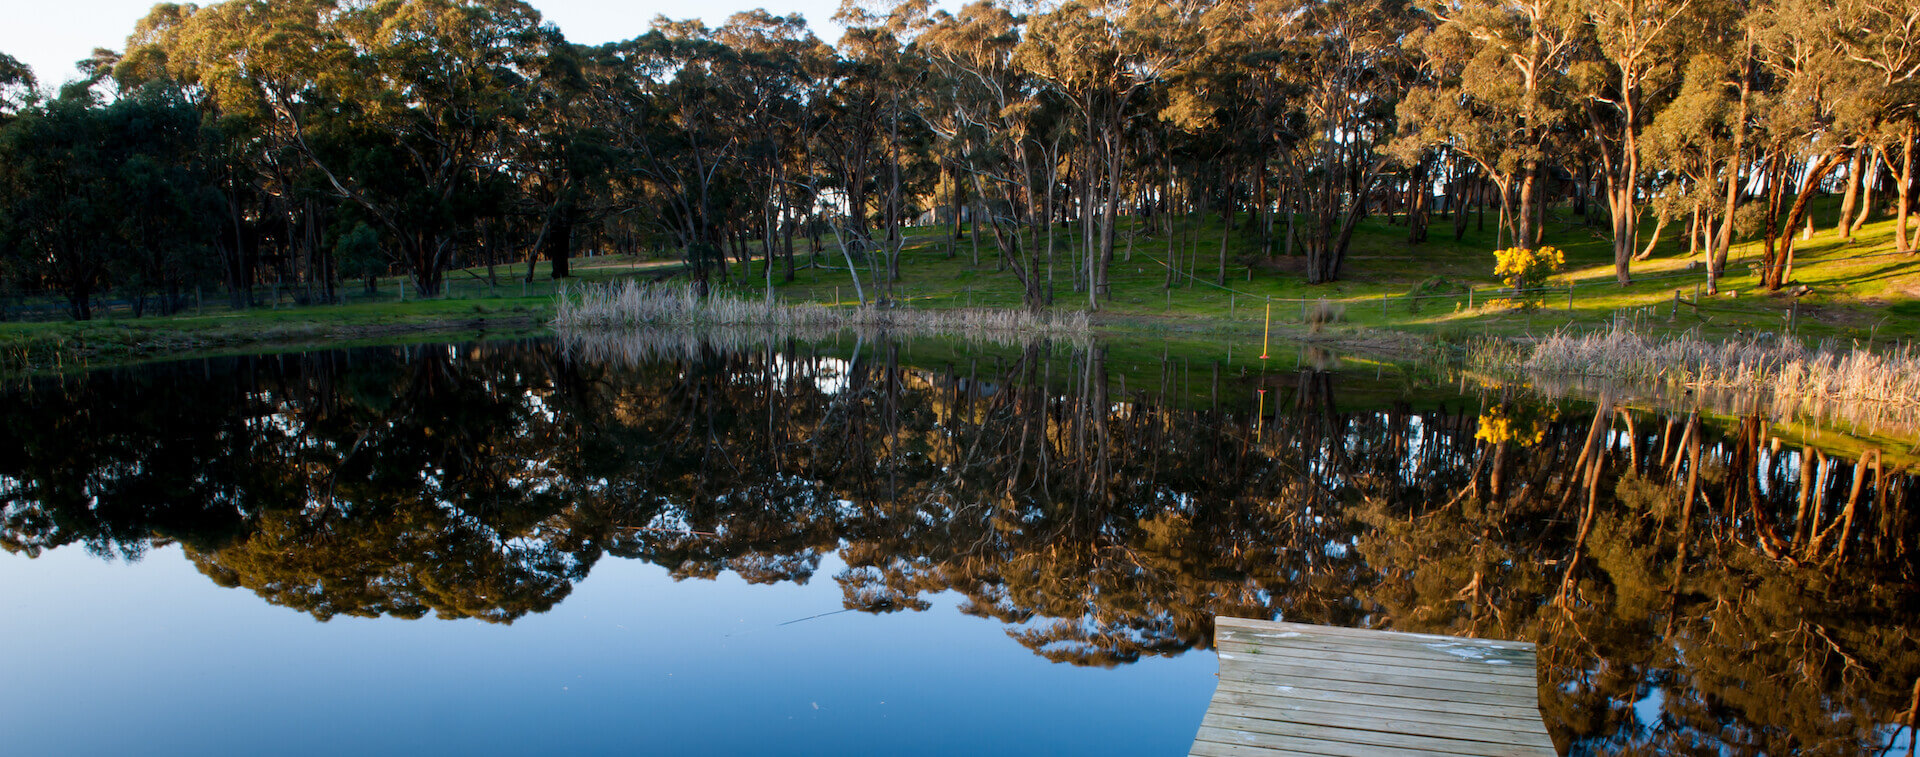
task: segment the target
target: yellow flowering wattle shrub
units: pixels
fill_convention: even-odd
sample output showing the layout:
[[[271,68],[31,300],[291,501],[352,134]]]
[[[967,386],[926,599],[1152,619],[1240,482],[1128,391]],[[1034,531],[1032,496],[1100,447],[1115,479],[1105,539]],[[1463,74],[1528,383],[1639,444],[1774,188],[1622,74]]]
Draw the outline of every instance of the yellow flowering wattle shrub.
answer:
[[[1539,307],[1544,301],[1543,293],[1522,290],[1537,289],[1547,284],[1553,275],[1561,271],[1565,263],[1564,253],[1555,247],[1544,246],[1531,249],[1515,247],[1495,251],[1496,262],[1495,275],[1514,291],[1507,297],[1493,301],[1493,306],[1516,307],[1531,309]]]
[[[1493,444],[1512,442],[1522,446],[1534,446],[1542,441],[1549,424],[1558,418],[1558,408],[1522,402],[1502,402],[1486,409],[1480,416],[1475,438]]]

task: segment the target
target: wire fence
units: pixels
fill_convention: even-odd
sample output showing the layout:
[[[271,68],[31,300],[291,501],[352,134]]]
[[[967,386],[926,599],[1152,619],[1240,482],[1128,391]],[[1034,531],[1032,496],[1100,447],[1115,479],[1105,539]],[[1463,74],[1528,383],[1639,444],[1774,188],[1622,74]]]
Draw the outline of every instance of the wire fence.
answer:
[[[1378,296],[1333,298],[1323,296],[1302,298],[1279,297],[1220,284],[1172,266],[1149,253],[1136,252],[1141,256],[1178,277],[1236,298],[1243,297],[1256,304],[1295,305],[1308,306],[1319,303],[1339,303],[1349,306],[1371,306],[1380,302],[1390,310],[1393,305],[1429,300],[1461,301],[1469,309],[1483,301],[1527,295],[1573,295],[1578,289],[1618,290],[1617,281],[1569,281],[1556,285],[1518,289],[1512,287],[1467,285],[1465,290],[1424,294],[1382,294]],[[894,298],[893,302],[946,300],[964,298],[980,301],[1011,298],[1018,302],[1019,292],[1004,293],[1000,296],[970,291]],[[1696,278],[1703,288],[1707,272],[1695,263],[1687,270],[1669,273],[1633,276],[1630,283]],[[1800,257],[1798,263],[1835,262],[1886,257],[1920,255],[1920,250],[1880,252],[1838,257]],[[856,272],[844,266],[815,261],[809,267],[843,273]],[[1699,306],[1699,296],[1683,299],[1682,305]],[[857,304],[836,297],[833,305]]]
[[[1180,276],[1202,285],[1240,296],[1252,297],[1276,303],[1310,303],[1322,301],[1328,298],[1282,298],[1238,289],[1202,279],[1190,272],[1171,267],[1164,261],[1145,253],[1139,254]],[[1488,287],[1477,291],[1494,296],[1539,293],[1560,293],[1583,287],[1618,287],[1617,281],[1593,281],[1587,282],[1569,281],[1562,285],[1521,289],[1506,287]],[[1392,301],[1473,298],[1476,287],[1469,284],[1467,291],[1429,294],[1380,295]],[[1912,256],[1920,254],[1919,250],[1871,253],[1839,257],[1799,258],[1797,262],[1834,262],[1895,256]],[[1665,274],[1633,276],[1631,282],[1636,283],[1684,278],[1699,278],[1704,283],[1706,271],[1691,265],[1689,270]]]
[[[405,279],[384,279],[370,291],[359,280],[339,283],[329,298],[320,288],[263,285],[242,296],[239,306],[223,287],[197,287],[174,295],[150,294],[141,303],[134,297],[111,293],[89,299],[93,318],[134,318],[141,315],[208,315],[300,307],[325,307],[427,301],[501,300],[532,297],[549,298],[557,295],[566,283],[542,276],[528,283],[517,273],[488,280],[455,281],[451,276],[436,295],[423,296]],[[0,321],[50,321],[70,319],[72,307],[65,297],[42,292],[0,291]]]
[[[1419,312],[1423,302],[1444,301],[1467,311],[1501,300],[1531,299],[1541,311],[1559,310],[1571,315],[1580,310],[1580,289],[1614,296],[1620,289],[1616,280],[1566,281],[1562,284],[1527,288],[1467,285],[1464,291],[1368,295],[1364,296],[1300,298],[1276,297],[1220,284],[1172,266],[1148,253],[1143,256],[1182,279],[1227,294],[1230,320],[1238,318],[1238,298],[1248,298],[1248,304],[1269,314],[1273,305],[1282,305],[1281,322],[1311,323],[1327,317],[1324,310],[1316,306],[1337,305],[1347,309],[1339,316],[1360,315],[1377,305],[1382,319],[1391,318],[1396,305],[1408,312]],[[1711,306],[1705,296],[1706,270],[1696,263],[1679,272],[1633,276],[1630,284],[1687,279],[1695,280],[1690,294],[1684,287],[1673,289],[1671,299],[1606,309],[1617,326],[1628,319],[1641,326],[1656,318],[1660,309],[1666,309],[1668,322],[1677,321],[1683,307],[1703,321],[1709,319],[1708,312],[1736,313],[1735,308]],[[1835,262],[1920,255],[1920,250],[1896,250],[1845,256],[1809,256],[1798,258],[1798,263]],[[1797,333],[1800,319],[1799,300],[1795,297],[1781,315],[1783,331]],[[1173,309],[1172,286],[1167,290],[1169,312]],[[1297,318],[1289,318],[1297,307]]]
[[[236,307],[223,289],[204,287],[171,298],[150,297],[143,304],[127,297],[104,297],[91,301],[95,318],[133,317],[137,312],[203,314],[313,306],[337,306],[435,300],[494,300],[557,297],[567,283],[542,276],[528,283],[522,269],[502,268],[491,278],[467,269],[450,272],[439,294],[422,298],[405,278],[385,277],[371,292],[359,281],[340,282],[329,301],[307,286],[262,285],[252,290],[250,303]],[[1317,305],[1338,305],[1355,318],[1376,307],[1383,318],[1390,318],[1397,306],[1405,312],[1420,312],[1429,304],[1456,304],[1458,309],[1474,310],[1496,300],[1531,299],[1543,310],[1579,310],[1579,291],[1618,292],[1615,280],[1569,281],[1560,284],[1520,289],[1470,284],[1454,291],[1324,297],[1279,297],[1217,283],[1142,251],[1134,252],[1180,280],[1225,295],[1229,319],[1243,319],[1242,310],[1266,312],[1275,305],[1281,321],[1309,322]],[[864,292],[869,300],[882,299],[891,307],[966,307],[1019,308],[1026,304],[1018,287],[1002,285],[984,289],[970,287],[938,293]],[[68,302],[43,292],[0,291],[0,321],[46,321],[70,318]],[[1704,298],[1705,269],[1695,265],[1684,271],[1634,276],[1633,283],[1695,279],[1692,293],[1678,287],[1670,300],[1663,300],[1672,319],[1685,307],[1696,314],[1716,310]],[[807,298],[835,308],[860,305],[852,286],[835,286],[831,302],[824,297],[824,285],[815,281]],[[1801,256],[1799,263],[1838,262],[1920,254],[1920,249],[1837,256]],[[749,274],[715,286],[741,293],[762,291],[760,276]],[[848,268],[818,257],[795,268],[852,274]],[[684,268],[645,268],[637,258],[630,265],[614,264],[610,269],[667,274]],[[1166,309],[1171,312],[1177,304],[1192,304],[1192,296],[1175,299],[1175,286],[1165,287]],[[1790,328],[1797,319],[1797,302],[1788,314]],[[792,297],[782,292],[775,297],[785,302]],[[1657,305],[1635,305],[1643,310]]]

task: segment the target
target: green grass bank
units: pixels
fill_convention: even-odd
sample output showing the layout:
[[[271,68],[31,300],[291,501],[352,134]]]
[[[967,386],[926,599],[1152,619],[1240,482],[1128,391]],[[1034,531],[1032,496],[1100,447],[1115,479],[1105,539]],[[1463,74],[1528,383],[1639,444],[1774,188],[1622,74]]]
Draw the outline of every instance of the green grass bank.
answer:
[[[1891,219],[1872,220],[1850,243],[1833,231],[1838,201],[1829,198],[1814,205],[1815,233],[1799,244],[1791,289],[1808,287],[1802,296],[1763,292],[1752,268],[1761,254],[1758,240],[1735,245],[1719,297],[1696,295],[1705,279],[1703,255],[1687,255],[1685,233],[1670,229],[1649,259],[1634,264],[1634,284],[1623,288],[1614,283],[1610,243],[1598,228],[1550,216],[1544,243],[1564,250],[1568,263],[1533,311],[1488,306],[1499,284],[1493,275],[1494,222],[1472,223],[1457,241],[1448,222],[1436,218],[1427,242],[1408,244],[1406,228],[1378,216],[1361,224],[1339,283],[1305,285],[1297,257],[1263,254],[1244,214],[1232,229],[1217,215],[1180,219],[1171,233],[1138,225],[1121,233],[1110,275],[1112,288],[1092,322],[1101,333],[1237,345],[1234,349],[1257,349],[1263,338],[1410,356],[1429,346],[1489,337],[1524,340],[1562,330],[1591,330],[1622,322],[1651,337],[1691,331],[1707,338],[1787,332],[1804,340],[1886,346],[1920,337],[1920,256],[1896,251]],[[0,323],[0,370],[54,370],[244,351],[272,351],[428,337],[538,333],[553,316],[558,287],[540,264],[533,284],[523,284],[524,267],[456,271],[443,297],[425,300],[405,296],[399,279],[382,280],[372,295],[354,285],[345,305],[276,304],[235,311],[208,299],[176,316],[135,318],[113,309],[90,323],[55,320]],[[896,283],[862,280],[870,298],[879,287],[900,307],[930,309],[1019,307],[1017,283],[997,262],[989,238],[950,239],[947,226],[911,229]],[[784,265],[776,260],[771,285],[775,299],[849,308],[855,303],[853,282],[830,238],[817,254],[797,239],[795,281],[783,281]],[[669,257],[597,256],[575,259],[572,284],[674,276],[680,265]],[[1053,276],[1054,310],[1084,310],[1088,296],[1072,287],[1079,237],[1065,227],[1058,233]],[[761,262],[746,270],[735,262],[726,292],[762,298],[769,284]],[[1341,313],[1333,323],[1313,324],[1314,311]]]

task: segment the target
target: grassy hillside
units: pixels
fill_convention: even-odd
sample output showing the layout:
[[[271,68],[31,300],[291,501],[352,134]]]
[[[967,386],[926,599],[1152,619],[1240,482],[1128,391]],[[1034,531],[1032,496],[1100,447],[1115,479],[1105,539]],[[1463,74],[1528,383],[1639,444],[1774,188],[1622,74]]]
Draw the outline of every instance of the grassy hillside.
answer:
[[[1757,240],[1735,245],[1723,288],[1733,293],[1689,304],[1704,275],[1700,257],[1687,257],[1683,225],[1672,226],[1651,259],[1634,264],[1635,284],[1622,288],[1613,283],[1610,242],[1596,229],[1550,216],[1545,243],[1566,251],[1568,263],[1562,282],[1573,284],[1571,308],[1564,284],[1533,312],[1486,307],[1488,292],[1499,284],[1492,275],[1493,222],[1454,240],[1450,222],[1436,218],[1427,243],[1408,245],[1405,228],[1375,217],[1360,226],[1340,282],[1306,286],[1296,257],[1262,255],[1246,230],[1225,231],[1219,216],[1185,219],[1173,237],[1138,227],[1122,232],[1112,271],[1113,296],[1101,303],[1100,327],[1110,331],[1254,347],[1260,338],[1267,297],[1272,299],[1273,338],[1403,347],[1415,340],[1449,340],[1485,334],[1518,338],[1562,328],[1597,328],[1622,317],[1653,333],[1699,329],[1708,336],[1788,329],[1805,339],[1885,343],[1920,337],[1920,256],[1894,253],[1892,220],[1879,217],[1849,244],[1832,231],[1838,201],[1830,198],[1815,204],[1816,234],[1800,244],[1793,280],[1813,289],[1803,298],[1763,292],[1751,268],[1761,255]],[[0,368],[59,367],[76,361],[117,362],[242,349],[279,349],[441,331],[472,333],[536,329],[550,317],[556,289],[542,263],[531,286],[519,282],[525,268],[500,268],[490,283],[483,268],[454,272],[444,299],[403,299],[401,280],[385,279],[371,296],[351,285],[347,305],[261,307],[236,312],[210,300],[178,316],[132,319],[122,310],[85,324],[57,320],[0,323]],[[945,226],[911,229],[894,297],[915,308],[1018,307],[1016,280],[996,264],[989,239],[965,238],[950,246]],[[799,240],[797,281],[784,283],[778,263],[772,280],[777,298],[849,307],[854,302],[853,285],[836,248],[812,255]],[[598,256],[575,259],[575,283],[672,275],[680,265],[671,259]],[[1054,275],[1055,309],[1084,309],[1086,294],[1073,292],[1072,260],[1079,239],[1062,229]],[[1345,308],[1342,321],[1316,333],[1302,320],[1303,302],[1323,299]],[[767,282],[758,262],[750,273],[734,266],[732,292],[760,297]],[[1173,288],[1164,287],[1170,243],[1183,270]],[[1228,249],[1223,288],[1219,261],[1223,235]],[[1676,290],[1689,302],[1674,308]]]
[[[1300,298],[1344,304],[1345,320],[1333,333],[1382,328],[1440,337],[1486,333],[1515,336],[1567,327],[1599,327],[1618,317],[1636,316],[1646,329],[1678,331],[1698,327],[1708,334],[1783,330],[1797,299],[1795,333],[1807,339],[1896,340],[1920,336],[1920,256],[1892,255],[1893,221],[1870,222],[1850,244],[1826,227],[1799,245],[1793,281],[1812,287],[1812,293],[1798,298],[1763,292],[1751,268],[1762,254],[1758,240],[1735,244],[1721,288],[1728,293],[1690,306],[1696,286],[1705,283],[1703,256],[1687,257],[1684,229],[1671,227],[1652,257],[1633,266],[1636,282],[1625,289],[1614,284],[1611,243],[1596,229],[1550,220],[1546,242],[1567,252],[1564,281],[1574,284],[1571,310],[1565,289],[1546,295],[1545,307],[1533,312],[1486,308],[1487,292],[1500,284],[1493,276],[1494,224],[1454,241],[1450,223],[1437,221],[1426,243],[1408,245],[1405,228],[1376,217],[1361,225],[1341,281],[1324,286],[1307,286],[1297,271],[1300,258],[1258,255],[1255,242],[1240,231],[1226,232],[1229,257],[1222,288],[1219,261],[1222,224],[1216,215],[1182,228],[1174,240],[1184,271],[1173,290],[1166,289],[1167,234],[1132,233],[1130,255],[1124,233],[1112,270],[1113,297],[1102,303],[1105,323],[1137,329],[1258,331],[1266,297],[1277,300],[1273,313],[1275,334],[1302,335]],[[984,239],[980,265],[971,264],[971,240],[963,240],[949,258],[943,229],[920,229],[910,236],[896,293],[914,307],[1018,306],[1018,291],[1010,273],[997,271]],[[791,301],[852,301],[853,289],[845,269],[816,268],[802,271],[796,284],[775,289]],[[1072,291],[1071,261],[1062,259],[1055,270],[1055,307],[1085,307],[1085,294]],[[1838,212],[1833,200],[1816,206],[1816,222],[1830,224]],[[1675,290],[1686,300],[1671,320]],[[1066,256],[1078,241],[1063,233]],[[1467,287],[1478,289],[1469,309]]]

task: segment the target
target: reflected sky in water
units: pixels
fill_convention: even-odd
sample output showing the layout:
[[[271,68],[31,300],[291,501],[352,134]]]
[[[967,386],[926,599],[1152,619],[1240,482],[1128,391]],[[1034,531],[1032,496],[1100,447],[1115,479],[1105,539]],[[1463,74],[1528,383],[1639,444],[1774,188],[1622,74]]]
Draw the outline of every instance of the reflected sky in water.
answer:
[[[174,548],[162,548],[135,565],[101,561],[79,550],[56,550],[36,559],[0,554],[0,635],[9,650],[9,686],[0,687],[0,723],[15,754],[657,753],[662,754],[1183,754],[1213,689],[1215,661],[1203,651],[1103,670],[1050,663],[1008,639],[1000,623],[955,613],[951,594],[935,595],[929,612],[877,615],[840,611],[841,591],[830,581],[753,586],[733,576],[675,582],[662,567],[629,560],[606,560],[556,609],[506,625],[461,621],[338,618],[325,623],[206,581]]]

